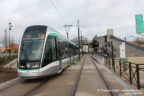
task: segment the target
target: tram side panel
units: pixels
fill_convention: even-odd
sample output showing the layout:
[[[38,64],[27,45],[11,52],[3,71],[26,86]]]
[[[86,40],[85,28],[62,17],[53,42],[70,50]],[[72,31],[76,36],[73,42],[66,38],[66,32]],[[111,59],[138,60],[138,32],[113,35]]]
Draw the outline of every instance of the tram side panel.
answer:
[[[58,48],[57,50],[60,52],[58,52],[59,54],[59,58],[61,59],[61,63],[63,64],[60,65],[62,68],[63,69],[70,65],[70,61],[69,50],[69,44],[65,41],[58,38],[57,37],[58,45],[57,44]]]
[[[51,36],[48,36],[47,40],[46,41],[45,50],[44,51],[42,64],[39,74],[40,76],[44,75],[48,75],[55,74],[59,71],[59,60],[57,60],[56,47],[56,43],[55,39],[56,41],[55,37]]]

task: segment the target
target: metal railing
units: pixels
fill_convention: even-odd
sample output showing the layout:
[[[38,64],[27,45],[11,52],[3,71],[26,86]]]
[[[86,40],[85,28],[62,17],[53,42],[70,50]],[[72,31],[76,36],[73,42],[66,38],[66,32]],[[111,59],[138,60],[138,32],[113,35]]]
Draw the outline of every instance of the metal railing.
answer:
[[[9,56],[9,53],[0,53],[0,57]],[[19,53],[11,53],[11,55],[17,55]]]
[[[129,62],[123,63],[123,60],[121,59],[113,59],[109,56],[105,56],[105,63],[107,67],[111,69],[115,72],[119,73],[120,77],[123,77],[128,80],[131,85],[133,84],[137,86],[138,89],[143,88],[144,88],[144,64],[138,64],[131,62]]]

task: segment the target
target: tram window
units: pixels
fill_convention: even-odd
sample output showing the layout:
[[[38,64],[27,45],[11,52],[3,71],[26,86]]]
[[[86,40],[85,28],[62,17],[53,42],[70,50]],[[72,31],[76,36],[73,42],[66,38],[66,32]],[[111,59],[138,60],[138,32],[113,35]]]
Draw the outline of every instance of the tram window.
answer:
[[[69,55],[69,50],[68,43],[63,41],[61,44],[62,45],[58,44],[61,46],[61,56],[63,59],[68,57]]]
[[[73,46],[69,45],[70,52],[70,56],[72,56],[72,47]]]
[[[71,44],[67,44],[70,46],[68,46],[69,52],[69,57],[73,56],[72,55],[71,48]]]
[[[42,67],[43,67],[52,62],[56,60],[56,50],[55,37],[52,36],[48,36],[46,43],[44,55],[43,63]]]
[[[58,46],[57,48],[59,56],[59,60],[60,59],[62,58],[63,60],[66,56],[65,55],[65,42],[62,40],[58,38],[57,37],[58,43],[57,47]]]
[[[60,59],[62,58],[63,48],[64,44],[63,46],[63,41],[61,39],[57,38],[57,43],[58,41],[57,46],[57,52],[59,57],[57,58]]]
[[[60,51],[61,52],[60,50],[62,49],[59,47],[59,41],[60,41],[56,36],[56,45],[57,43],[56,47],[57,45],[56,51],[57,49],[57,59],[59,60],[61,55]]]
[[[66,44],[65,49],[65,58],[69,57],[68,56],[68,44],[69,43],[65,42],[65,46]]]
[[[74,57],[74,47],[72,45],[72,54]]]
[[[74,52],[75,52],[74,49],[74,45],[73,48],[73,56],[75,55]]]
[[[65,42],[63,42],[61,46],[62,47],[61,52],[62,50],[61,55],[63,59],[67,56],[64,55],[66,54],[65,51]]]
[[[74,46],[74,55],[76,55],[76,48]]]
[[[73,46],[71,46],[71,56],[73,56]]]

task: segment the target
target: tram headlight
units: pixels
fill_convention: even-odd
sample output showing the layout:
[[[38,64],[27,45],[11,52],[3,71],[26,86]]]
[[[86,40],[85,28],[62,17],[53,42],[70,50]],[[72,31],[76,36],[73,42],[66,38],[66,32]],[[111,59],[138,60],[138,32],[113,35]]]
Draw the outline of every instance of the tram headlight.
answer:
[[[37,62],[36,64],[32,64],[32,68],[39,68],[39,64]]]
[[[30,68],[31,66],[28,62],[26,65],[27,68]]]
[[[30,69],[33,68],[31,69],[39,68],[39,63],[27,63],[26,66],[29,70]]]
[[[20,66],[18,67],[20,68],[24,68],[26,67],[22,65]]]
[[[37,62],[34,66],[35,68],[39,68],[39,64]]]

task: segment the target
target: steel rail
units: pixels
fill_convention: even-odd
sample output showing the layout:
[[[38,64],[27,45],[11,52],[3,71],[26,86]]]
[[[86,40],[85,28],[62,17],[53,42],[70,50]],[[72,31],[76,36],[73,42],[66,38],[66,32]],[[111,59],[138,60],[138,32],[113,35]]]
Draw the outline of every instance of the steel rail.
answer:
[[[104,82],[104,83],[109,91],[110,95],[113,96],[118,96],[115,94],[114,93],[112,90],[112,88],[107,80],[99,69],[93,60],[92,55],[91,58],[90,56],[91,60],[93,63],[97,71]],[[97,61],[97,60],[96,59],[96,61]]]
[[[70,96],[75,96],[76,91],[79,83],[80,78],[83,68],[83,67],[85,63],[85,60],[86,56],[83,61],[79,72],[77,76],[74,84],[72,90],[70,94]]]
[[[15,83],[10,85],[7,87],[0,90],[0,94],[1,93],[9,89],[10,88],[14,87],[24,82],[26,80],[22,80],[15,82]]]
[[[23,95],[25,96],[29,96],[38,89],[48,81],[47,79],[45,80],[39,84],[35,87],[30,90]]]

